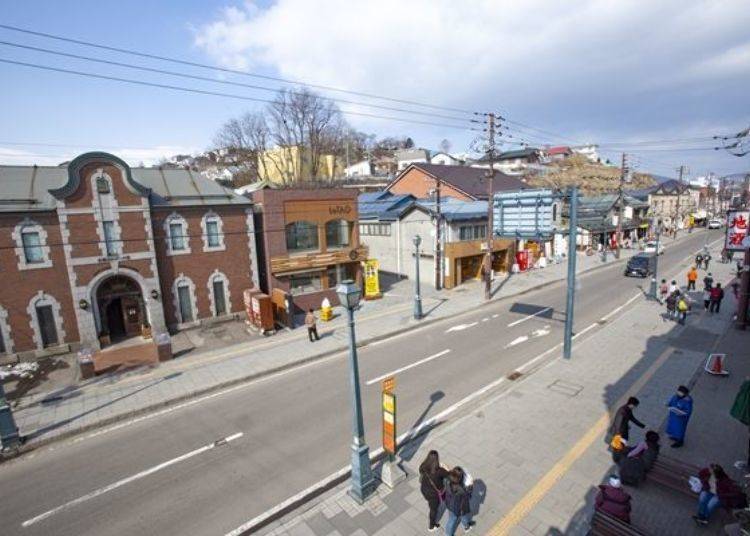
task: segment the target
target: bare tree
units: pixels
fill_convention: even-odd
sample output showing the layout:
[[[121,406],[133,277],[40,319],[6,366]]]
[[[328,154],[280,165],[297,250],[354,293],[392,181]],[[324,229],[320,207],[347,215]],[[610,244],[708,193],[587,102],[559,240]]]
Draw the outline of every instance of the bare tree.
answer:
[[[440,142],[439,146],[440,150],[444,153],[449,154],[452,147],[452,144],[448,139],[444,139]]]
[[[259,156],[265,153],[269,147],[271,136],[263,114],[258,112],[252,112],[243,114],[240,118],[229,119],[220,129],[215,137],[214,143],[219,147],[227,149],[228,153],[233,155],[238,165],[247,169],[249,173],[257,179],[263,180],[268,178],[268,170],[263,166],[259,164]]]

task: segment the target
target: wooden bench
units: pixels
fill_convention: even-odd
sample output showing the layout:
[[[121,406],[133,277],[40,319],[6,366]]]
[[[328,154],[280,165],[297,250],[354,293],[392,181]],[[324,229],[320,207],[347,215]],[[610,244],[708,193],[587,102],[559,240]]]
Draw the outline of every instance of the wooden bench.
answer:
[[[590,534],[596,536],[647,536],[647,533],[631,524],[627,524],[617,518],[611,516],[598,510],[595,510],[590,526],[591,526]]]
[[[697,495],[690,489],[689,480],[691,476],[697,476],[701,468],[661,455],[660,454],[651,469],[646,475],[646,479],[657,483],[666,487],[682,493],[692,498],[697,498]]]

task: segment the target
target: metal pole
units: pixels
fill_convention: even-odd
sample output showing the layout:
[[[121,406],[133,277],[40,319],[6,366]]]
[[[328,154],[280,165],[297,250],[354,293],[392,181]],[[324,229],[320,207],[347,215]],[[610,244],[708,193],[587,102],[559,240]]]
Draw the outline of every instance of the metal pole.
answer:
[[[624,201],[623,188],[625,177],[627,171],[626,166],[626,153],[622,153],[622,157],[621,172],[618,189],[618,220],[616,230],[616,239],[615,256],[618,260],[620,257],[620,245],[622,241],[622,223],[624,211],[623,210]]]
[[[353,308],[347,307],[349,327],[350,378],[353,410],[352,417],[351,476],[351,486],[349,493],[358,503],[363,503],[373,488],[373,477],[371,469],[369,454],[369,448],[366,444],[361,401],[361,395],[355,335]]]
[[[573,186],[570,191],[569,231],[567,289],[566,311],[564,341],[564,350],[563,354],[565,359],[571,359],[574,313],[575,294],[576,274],[576,244],[577,226],[578,194],[577,187]]]
[[[661,227],[660,223],[657,218],[656,229],[656,250],[654,262],[654,273],[651,280],[650,290],[649,294],[651,299],[656,300],[658,299],[657,291],[658,273],[658,264],[660,243]]]
[[[441,221],[442,217],[441,210],[441,180],[438,175],[436,182],[436,233],[435,256],[435,286],[436,290],[441,290],[443,285],[443,276],[441,234]]]
[[[21,443],[21,439],[10,406],[5,397],[5,392],[2,384],[0,381],[0,444],[3,451],[15,449],[19,447]]]
[[[418,235],[414,237],[416,270],[415,285],[414,319],[420,320],[423,316],[420,286],[420,267],[419,246],[421,242],[421,238]]]

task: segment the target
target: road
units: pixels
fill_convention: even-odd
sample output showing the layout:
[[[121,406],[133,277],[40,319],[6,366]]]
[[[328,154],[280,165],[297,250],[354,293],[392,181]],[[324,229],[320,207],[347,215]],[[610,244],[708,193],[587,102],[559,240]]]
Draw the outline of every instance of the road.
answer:
[[[269,377],[180,409],[51,449],[44,449],[0,467],[0,515],[4,535],[88,535],[159,534],[222,535],[346,465],[349,458],[350,413],[347,357],[343,354]],[[372,448],[379,446],[379,378],[397,370],[400,432],[440,412],[547,351],[561,342],[566,288],[560,283],[529,293],[516,300],[501,300],[453,320],[445,320],[359,350],[367,440]],[[622,277],[623,265],[615,265],[581,276],[576,305],[576,331],[601,329],[600,319],[635,296],[649,281]],[[704,243],[706,233],[701,231],[673,245],[669,240],[665,254],[660,259],[660,273],[670,275]],[[212,447],[215,440],[229,437],[229,443]],[[720,231],[711,231],[710,241],[722,236]]]

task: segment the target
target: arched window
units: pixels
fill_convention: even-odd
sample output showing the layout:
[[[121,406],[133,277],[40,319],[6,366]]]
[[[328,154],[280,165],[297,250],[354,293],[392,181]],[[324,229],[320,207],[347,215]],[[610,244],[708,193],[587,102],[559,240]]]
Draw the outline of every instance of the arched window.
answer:
[[[187,324],[194,323],[197,318],[197,305],[195,287],[193,281],[182,273],[180,273],[173,283],[172,287],[173,295],[173,303],[178,324]]]
[[[31,320],[31,324],[37,349],[41,350],[48,347],[57,346],[64,343],[66,334],[63,328],[63,323],[60,303],[52,296],[39,290],[31,299],[27,308],[27,312]]]
[[[286,225],[286,241],[287,251],[292,252],[309,251],[319,249],[318,230],[317,224],[307,221],[297,221]]]
[[[340,219],[342,220],[334,220],[326,222],[325,231],[326,229],[326,245],[327,249],[337,249],[346,248],[351,245],[352,223],[346,220]]]
[[[164,230],[166,238],[167,250],[167,255],[173,255],[190,254],[191,252],[188,230],[188,224],[184,217],[175,212],[164,220]]]
[[[26,218],[15,226],[12,236],[16,244],[15,250],[18,260],[18,266],[19,270],[23,270],[41,268],[47,268],[52,266],[52,262],[50,258],[50,248],[47,244],[47,231],[43,226],[28,218]]]

